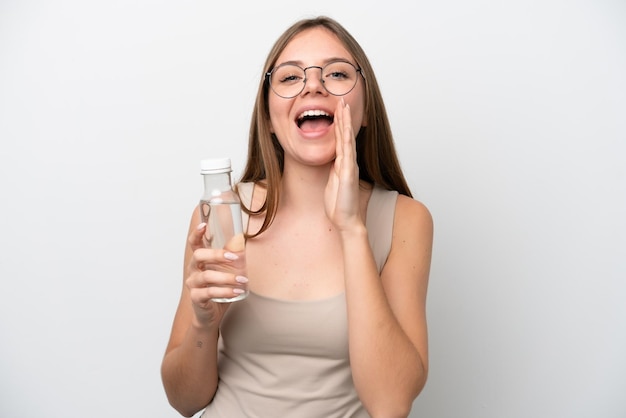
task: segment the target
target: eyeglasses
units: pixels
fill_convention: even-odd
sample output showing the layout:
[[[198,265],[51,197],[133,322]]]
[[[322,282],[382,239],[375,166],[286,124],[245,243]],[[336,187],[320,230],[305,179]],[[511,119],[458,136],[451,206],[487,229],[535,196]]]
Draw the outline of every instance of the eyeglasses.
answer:
[[[357,74],[359,73],[363,76],[362,70],[349,62],[340,60],[330,62],[322,67],[318,66],[311,66],[304,68],[294,64],[281,64],[265,74],[274,93],[279,96],[287,99],[295,97],[303,91],[307,82],[306,71],[313,68],[318,68],[321,72],[321,76],[320,80],[325,90],[332,95],[337,96],[342,96],[347,94],[355,87],[358,80]]]

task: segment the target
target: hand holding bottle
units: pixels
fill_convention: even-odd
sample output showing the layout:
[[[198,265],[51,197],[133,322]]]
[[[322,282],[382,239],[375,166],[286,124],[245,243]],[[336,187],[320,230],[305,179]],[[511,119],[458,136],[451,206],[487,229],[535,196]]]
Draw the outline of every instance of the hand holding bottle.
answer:
[[[223,315],[230,304],[216,302],[216,299],[220,300],[235,299],[247,293],[247,279],[245,275],[245,244],[243,234],[237,235],[231,239],[223,249],[205,248],[204,239],[207,227],[206,223],[201,223],[196,229],[190,232],[188,239],[188,244],[193,254],[187,268],[185,284],[190,295],[198,325],[206,326],[212,324],[219,324]]]

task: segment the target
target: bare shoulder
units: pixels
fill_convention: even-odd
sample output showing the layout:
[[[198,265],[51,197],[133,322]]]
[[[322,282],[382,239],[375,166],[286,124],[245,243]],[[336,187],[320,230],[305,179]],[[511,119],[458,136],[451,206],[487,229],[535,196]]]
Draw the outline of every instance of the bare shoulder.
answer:
[[[412,310],[420,305],[423,310],[431,262],[433,239],[433,220],[429,209],[421,202],[404,195],[399,195],[396,202],[396,210],[394,218],[391,248],[390,253],[382,273],[382,278],[389,300],[397,315],[404,311],[416,313]],[[408,324],[413,320],[407,320]]]
[[[416,231],[427,236],[432,236],[433,226],[433,218],[428,208],[423,203],[419,201],[404,195],[399,195],[396,204],[396,210],[394,222],[394,236],[406,233],[414,234]]]

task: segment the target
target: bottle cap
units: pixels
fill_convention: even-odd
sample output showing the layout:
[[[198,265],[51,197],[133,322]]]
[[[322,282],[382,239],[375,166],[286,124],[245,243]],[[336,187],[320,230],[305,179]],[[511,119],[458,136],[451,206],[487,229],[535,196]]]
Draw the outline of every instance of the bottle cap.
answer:
[[[223,173],[232,171],[231,166],[231,162],[230,158],[215,158],[213,159],[205,159],[201,160],[201,174]]]

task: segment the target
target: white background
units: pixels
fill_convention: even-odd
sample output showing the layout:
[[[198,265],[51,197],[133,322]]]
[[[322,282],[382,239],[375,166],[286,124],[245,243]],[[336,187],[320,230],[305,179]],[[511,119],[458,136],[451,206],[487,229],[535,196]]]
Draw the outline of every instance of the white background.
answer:
[[[431,1],[393,1],[237,2],[126,0],[90,1],[0,0],[0,417],[176,417],[162,390],[159,368],[181,286],[182,253],[189,217],[200,193],[199,159],[214,155],[233,157],[237,177],[243,165],[252,104],[265,56],[276,37],[296,19],[324,13],[338,19],[356,36],[370,57],[386,100],[402,163],[415,196],[432,209],[436,230],[429,300],[431,371],[427,387],[416,401],[411,417],[446,418],[624,418],[626,411],[626,4],[621,0]]]

